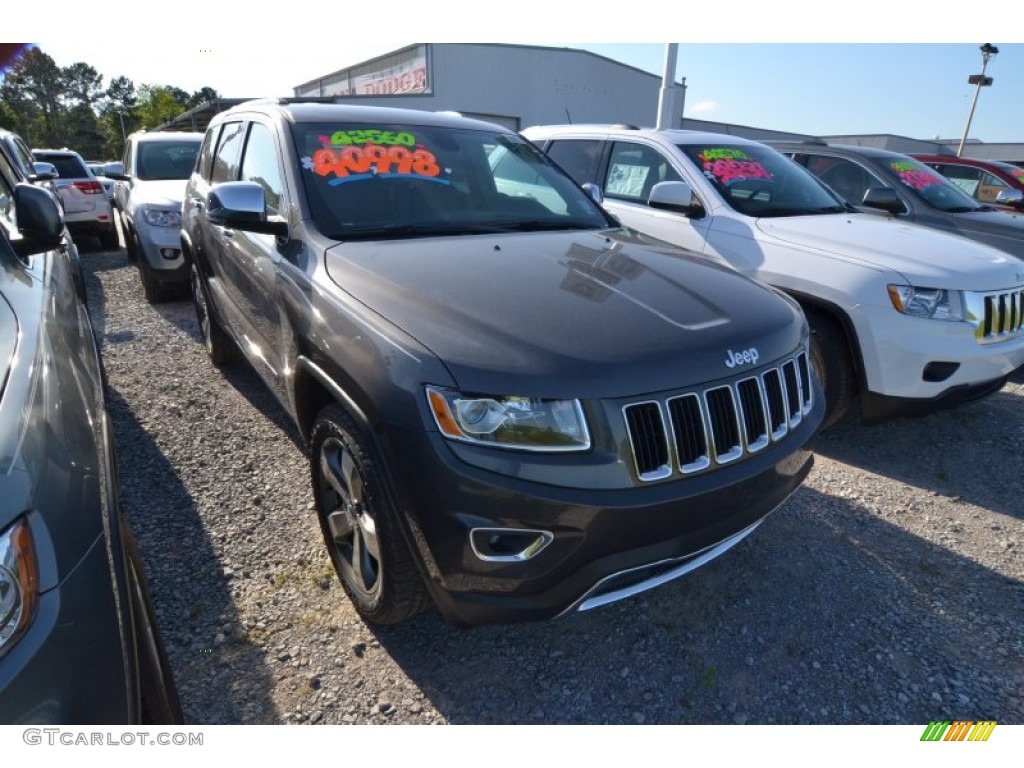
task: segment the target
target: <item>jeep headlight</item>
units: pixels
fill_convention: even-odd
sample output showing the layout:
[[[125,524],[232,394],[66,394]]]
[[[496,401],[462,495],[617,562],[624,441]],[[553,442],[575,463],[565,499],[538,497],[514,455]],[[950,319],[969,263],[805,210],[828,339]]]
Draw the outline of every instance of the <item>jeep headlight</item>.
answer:
[[[522,450],[558,452],[587,450],[590,446],[590,439],[580,402],[576,400],[563,400],[510,396],[464,395],[454,390],[428,386],[426,390],[431,412],[440,431],[448,438],[478,444]]]
[[[952,321],[962,321],[964,316],[962,295],[960,291],[889,284],[888,289],[889,296],[895,309],[900,312],[910,316]]]
[[[36,604],[38,578],[32,539],[27,524],[21,520],[0,534],[0,657],[12,646],[31,623]]]
[[[181,217],[179,212],[175,211],[170,211],[147,209],[143,212],[144,221],[153,226],[171,228],[180,228],[181,222]]]

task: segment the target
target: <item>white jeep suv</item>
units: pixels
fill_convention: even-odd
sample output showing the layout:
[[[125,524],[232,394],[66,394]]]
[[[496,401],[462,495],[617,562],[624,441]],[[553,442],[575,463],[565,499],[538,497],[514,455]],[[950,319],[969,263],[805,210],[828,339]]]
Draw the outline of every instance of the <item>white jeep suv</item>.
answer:
[[[810,173],[770,147],[739,137],[691,131],[575,125],[533,127],[523,132],[576,179],[601,191],[604,206],[627,226],[670,243],[694,249],[789,293],[802,304],[812,327],[812,357],[825,386],[827,405],[826,424],[834,423],[859,398],[862,417],[867,421],[924,413],[970,401],[998,391],[1014,370],[1024,364],[1024,262],[990,247],[946,233],[857,212]]]

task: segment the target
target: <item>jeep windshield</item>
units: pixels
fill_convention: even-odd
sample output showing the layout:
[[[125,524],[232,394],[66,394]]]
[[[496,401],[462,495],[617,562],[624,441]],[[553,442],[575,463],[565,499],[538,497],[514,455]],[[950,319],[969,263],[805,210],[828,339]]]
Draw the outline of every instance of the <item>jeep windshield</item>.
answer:
[[[540,151],[517,134],[434,126],[366,124],[299,124],[292,128],[302,166],[302,178],[316,227],[334,240],[380,239],[559,230],[602,229],[616,226],[608,216]]]
[[[963,213],[990,210],[996,210],[978,202],[958,185],[922,163],[909,157],[885,158],[878,161],[883,171],[912,194],[915,194],[928,205],[946,213]]]
[[[757,217],[777,217],[842,213],[854,210],[830,191],[811,174],[784,155],[766,146],[710,143],[677,145],[681,151],[712,184],[727,204],[741,213]]]

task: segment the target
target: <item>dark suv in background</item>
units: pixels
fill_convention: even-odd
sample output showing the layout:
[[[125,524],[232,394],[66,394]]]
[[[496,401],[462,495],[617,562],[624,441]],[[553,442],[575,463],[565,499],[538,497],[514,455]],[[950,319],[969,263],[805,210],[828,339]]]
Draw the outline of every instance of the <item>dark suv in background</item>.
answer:
[[[808,327],[798,306],[774,290],[700,257],[623,229],[524,137],[498,126],[451,115],[270,99],[241,105],[214,117],[186,192],[181,245],[191,266],[193,299],[207,350],[216,364],[242,352],[291,414],[310,448],[313,493],[325,541],[344,588],[362,617],[377,624],[399,622],[434,601],[448,619],[462,624],[546,618],[615,601],[684,574],[739,542],[798,487],[813,463],[806,445],[821,421],[823,398],[808,364]]]
[[[996,248],[1019,258],[1024,258],[1024,215],[977,201],[956,184],[920,161],[910,156],[876,148],[845,145],[830,145],[823,142],[772,142],[768,143],[808,169],[859,210],[883,214],[974,240]]]
[[[103,378],[91,324],[78,295],[61,210],[52,192],[19,180],[14,168],[0,153],[0,724],[84,724],[179,723],[183,719],[133,535],[120,509],[113,432],[104,409]]]

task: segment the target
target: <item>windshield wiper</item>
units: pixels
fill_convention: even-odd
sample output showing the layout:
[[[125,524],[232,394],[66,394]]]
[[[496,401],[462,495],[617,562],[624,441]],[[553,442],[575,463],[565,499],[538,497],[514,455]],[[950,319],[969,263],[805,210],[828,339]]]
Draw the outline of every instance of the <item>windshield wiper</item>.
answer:
[[[836,205],[818,209],[798,208],[785,208],[769,209],[753,214],[760,217],[784,217],[808,215],[831,214],[851,212],[850,208],[843,206]]]
[[[501,230],[497,227],[468,224],[434,223],[421,223],[367,227],[355,227],[327,235],[334,240],[375,239],[402,239],[423,236],[451,236],[481,234],[492,234]]]
[[[544,219],[527,220],[504,222],[495,222],[493,226],[503,231],[515,231],[519,232],[542,231],[573,230],[586,230],[599,228],[595,224],[571,221]]]

